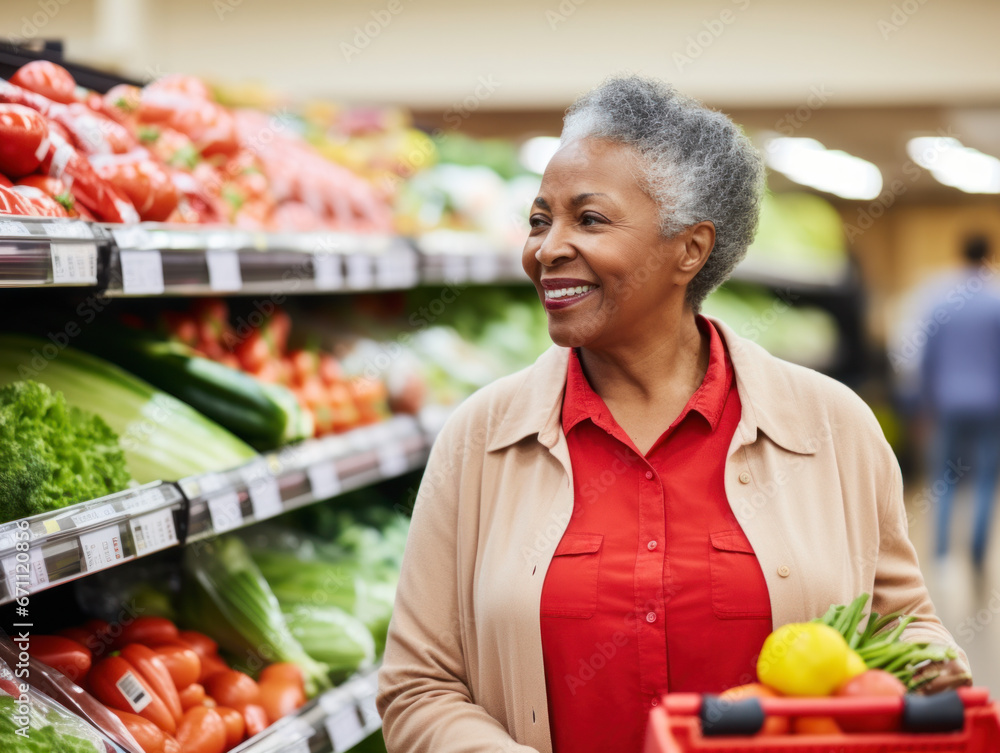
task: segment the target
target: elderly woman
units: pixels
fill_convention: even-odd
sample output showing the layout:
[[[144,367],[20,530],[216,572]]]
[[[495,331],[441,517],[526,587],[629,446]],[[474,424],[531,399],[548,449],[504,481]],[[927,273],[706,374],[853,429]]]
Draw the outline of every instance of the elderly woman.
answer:
[[[389,753],[483,751],[640,751],[647,713],[665,691],[715,692],[754,680],[757,654],[773,627],[816,617],[864,592],[873,594],[872,609],[882,614],[899,610],[920,618],[903,633],[907,639],[956,645],[934,613],[908,536],[899,468],[871,412],[851,390],[816,372],[781,361],[698,311],[706,296],[729,276],[753,239],[765,180],[760,157],[736,124],[658,82],[631,76],[610,81],[576,102],[567,114],[559,150],[548,165],[533,207],[522,262],[547,312],[553,347],[529,368],[484,388],[458,409],[436,442],[418,495],[380,681],[379,706]],[[963,653],[939,669],[936,690],[970,681]]]

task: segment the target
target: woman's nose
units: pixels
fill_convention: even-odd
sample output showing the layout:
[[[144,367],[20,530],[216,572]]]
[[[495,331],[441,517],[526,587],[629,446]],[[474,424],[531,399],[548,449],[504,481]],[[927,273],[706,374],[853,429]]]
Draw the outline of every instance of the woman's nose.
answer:
[[[554,266],[562,262],[575,258],[577,251],[571,239],[569,231],[558,222],[554,222],[544,237],[540,246],[536,252],[535,256],[538,262],[545,266]]]

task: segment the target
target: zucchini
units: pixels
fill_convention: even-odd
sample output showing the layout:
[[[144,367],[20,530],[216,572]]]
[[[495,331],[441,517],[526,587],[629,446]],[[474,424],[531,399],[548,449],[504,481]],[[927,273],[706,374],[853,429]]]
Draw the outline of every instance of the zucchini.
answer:
[[[86,340],[84,347],[111,360],[183,401],[232,432],[259,450],[270,450],[313,435],[313,424],[292,393],[281,385],[266,384],[246,373],[200,356],[183,344],[154,338],[144,333],[123,330]]]
[[[161,480],[174,480],[199,473],[222,470],[242,464],[257,455],[251,447],[189,406],[104,360],[68,347],[61,350],[50,341],[28,336],[4,334],[0,336],[0,385],[23,379],[34,379],[65,395],[67,403],[97,413],[118,435],[130,474],[140,483]]]

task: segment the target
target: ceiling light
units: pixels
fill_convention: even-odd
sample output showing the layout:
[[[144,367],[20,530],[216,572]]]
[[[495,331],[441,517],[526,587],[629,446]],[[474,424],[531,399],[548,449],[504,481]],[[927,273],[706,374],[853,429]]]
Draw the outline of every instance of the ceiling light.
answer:
[[[913,161],[931,172],[932,176],[942,184],[957,188],[968,193],[1000,193],[1000,159],[963,145],[959,140],[951,137],[916,137],[907,142],[907,151]]]
[[[519,151],[519,160],[522,166],[532,172],[539,174],[543,173],[548,163],[559,147],[560,141],[559,137],[536,137],[527,140],[521,147]]]
[[[830,150],[814,139],[804,138],[776,137],[767,141],[765,147],[765,160],[770,167],[798,183],[848,199],[874,199],[880,194],[882,187],[882,176],[876,165],[840,150]]]

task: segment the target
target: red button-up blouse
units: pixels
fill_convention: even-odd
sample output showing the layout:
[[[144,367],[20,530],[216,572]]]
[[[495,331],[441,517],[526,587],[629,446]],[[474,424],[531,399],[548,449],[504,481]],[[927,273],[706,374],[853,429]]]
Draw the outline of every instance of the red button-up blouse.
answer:
[[[574,513],[547,572],[541,599],[541,631],[554,753],[641,751],[648,710],[662,691],[715,692],[754,680],[757,655],[772,626],[767,586],[753,550],[729,508],[724,487],[724,464],[742,410],[730,360],[718,331],[700,316],[698,325],[710,335],[710,360],[704,380],[681,413],[643,457],[588,383],[575,352],[570,359],[562,415],[573,471],[575,491]]]

